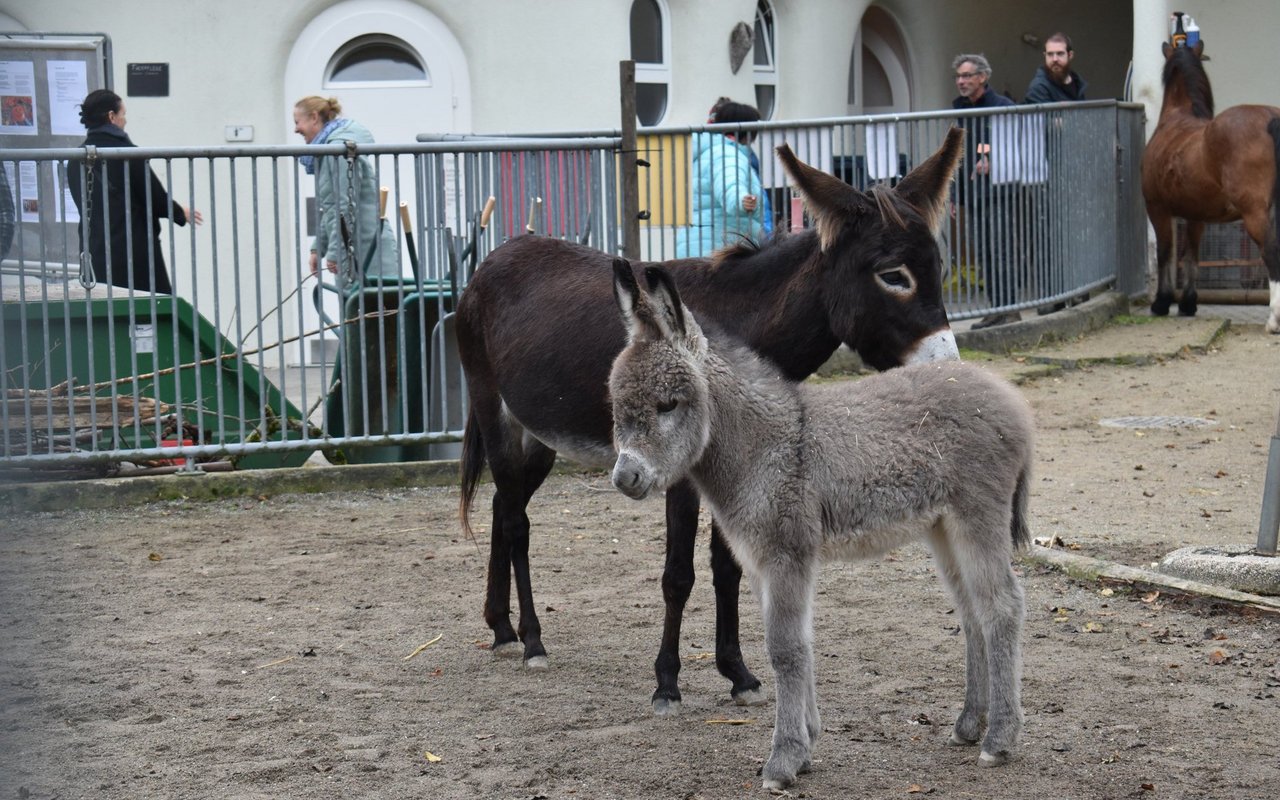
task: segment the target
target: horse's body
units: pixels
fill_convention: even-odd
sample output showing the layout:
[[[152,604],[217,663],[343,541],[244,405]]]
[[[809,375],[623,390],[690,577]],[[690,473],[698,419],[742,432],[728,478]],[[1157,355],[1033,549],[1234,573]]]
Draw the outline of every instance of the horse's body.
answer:
[[[821,728],[813,671],[812,606],[819,563],[828,558],[865,558],[922,538],[929,544],[959,612],[966,639],[966,699],[950,740],[953,745],[983,743],[979,763],[987,767],[1004,763],[1016,745],[1022,721],[1019,686],[1023,594],[1010,565],[1013,548],[1029,542],[1026,519],[1033,425],[1027,404],[1010,385],[979,368],[957,362],[913,365],[855,381],[816,387],[786,382],[775,369],[729,336],[705,337],[668,276],[658,267],[647,268],[648,291],[641,293],[629,264],[620,260],[616,268],[617,302],[630,330],[630,342],[615,362],[610,379],[618,457],[611,477],[617,489],[637,500],[688,475],[711,508],[761,604],[767,648],[776,676],[776,718],[771,754],[763,768],[764,788],[786,788],[809,764]]]
[[[1212,92],[1201,61],[1203,41],[1193,48],[1165,46],[1164,95],[1159,121],[1142,159],[1142,186],[1148,214],[1157,238],[1158,288],[1151,310],[1158,315],[1167,315],[1175,294],[1177,260],[1174,219],[1186,219],[1188,247],[1184,262],[1185,279],[1178,311],[1187,316],[1197,313],[1196,277],[1200,242],[1205,224],[1241,221],[1261,251],[1270,281],[1270,316],[1265,329],[1280,334],[1280,241],[1272,218],[1280,206],[1280,107],[1257,105],[1235,105],[1215,117]]]
[[[548,238],[520,237],[495,250],[480,267],[458,304],[458,344],[471,401],[463,444],[461,517],[466,531],[471,502],[486,460],[495,486],[485,619],[495,633],[494,654],[513,654],[520,651],[510,620],[510,578],[514,571],[520,608],[518,638],[528,667],[547,665],[529,577],[527,503],[549,472],[557,450],[585,463],[607,465],[614,461],[607,384],[610,364],[625,344],[625,332],[611,304],[612,280],[608,254]],[[759,248],[743,244],[715,258],[668,262],[691,304],[756,348],[793,381],[813,373],[843,341],[876,368],[958,356],[941,298],[940,262],[935,237],[963,135],[953,130],[940,150],[891,190],[879,187],[867,195],[796,160],[787,147],[778,154],[799,188],[807,194],[817,228],[777,239]],[[668,544],[663,586],[666,611],[653,705],[658,714],[678,710],[679,633],[682,613],[693,584],[693,545],[700,503],[690,484],[680,482],[667,493]],[[712,525],[712,567],[717,600],[717,667],[733,682],[732,695],[740,702],[755,702],[761,686],[742,661],[738,645],[737,597],[741,573]]]

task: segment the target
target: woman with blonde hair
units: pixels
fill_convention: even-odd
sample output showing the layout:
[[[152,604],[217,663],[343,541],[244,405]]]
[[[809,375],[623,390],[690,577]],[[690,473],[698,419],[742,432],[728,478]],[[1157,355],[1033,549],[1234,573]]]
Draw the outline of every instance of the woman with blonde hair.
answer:
[[[317,272],[322,261],[328,270],[337,273],[340,263],[348,270],[347,274],[396,276],[400,275],[394,236],[389,227],[379,225],[379,195],[375,166],[370,156],[358,156],[354,163],[354,192],[349,191],[348,165],[346,155],[308,156],[299,159],[306,172],[316,177],[317,233],[310,252],[309,264],[312,272]],[[341,104],[335,97],[325,98],[313,95],[298,100],[293,109],[295,131],[309,144],[353,142],[359,145],[375,143],[372,134],[361,124],[341,116]],[[344,218],[354,246],[355,264],[345,264],[345,244],[341,231]]]

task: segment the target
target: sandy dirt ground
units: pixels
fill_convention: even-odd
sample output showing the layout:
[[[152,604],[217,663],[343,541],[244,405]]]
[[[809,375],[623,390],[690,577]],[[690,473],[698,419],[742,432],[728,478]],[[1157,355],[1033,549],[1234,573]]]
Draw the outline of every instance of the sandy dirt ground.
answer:
[[[481,614],[487,547],[460,538],[455,488],[270,496],[203,503],[165,503],[124,510],[39,512],[4,521],[0,547],[0,800],[60,798],[767,798],[756,774],[769,748],[773,706],[736,707],[713,664],[713,604],[705,545],[684,629],[681,716],[656,719],[648,708],[661,621],[662,507],[660,499],[634,504],[612,490],[603,474],[554,475],[531,504],[533,584],[552,666],[539,673],[491,656]],[[1280,791],[1280,616],[1123,584],[1080,583],[1029,561],[1018,564],[1026,592],[1023,748],[1011,765],[981,770],[975,750],[944,745],[963,698],[963,638],[926,550],[913,545],[877,562],[828,565],[822,572],[815,625],[818,691],[824,726],[813,769],[791,789],[791,796],[817,798],[1262,798]],[[1057,535],[1079,552],[1143,566],[1182,545],[1254,542],[1268,445],[1280,392],[1280,339],[1251,328],[1229,332],[1211,351],[1143,366],[1099,366],[1039,378],[1022,386],[1041,428],[1031,520],[1036,536]],[[773,692],[756,603],[745,593],[742,636],[746,661]],[[1190,416],[1214,421],[1194,430],[1102,428],[1099,419],[1132,415]],[[1002,358],[992,368],[1014,376],[1027,365]]]

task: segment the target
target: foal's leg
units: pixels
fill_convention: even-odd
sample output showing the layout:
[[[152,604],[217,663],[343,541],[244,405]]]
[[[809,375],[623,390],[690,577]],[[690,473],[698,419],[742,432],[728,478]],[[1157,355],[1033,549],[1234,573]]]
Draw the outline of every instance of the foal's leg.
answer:
[[[738,705],[751,705],[766,702],[760,682],[745,665],[740,648],[739,629],[739,593],[742,571],[729,550],[718,523],[713,520],[711,534],[711,565],[716,598],[716,660],[718,671],[732,682],[731,695]]]
[[[1151,306],[1151,312],[1158,316],[1167,316],[1174,299],[1175,278],[1174,271],[1176,259],[1175,246],[1175,231],[1173,218],[1168,213],[1148,207],[1148,213],[1155,233],[1157,246],[1157,290]]]
[[[1187,220],[1188,245],[1187,252],[1183,262],[1185,278],[1179,303],[1179,313],[1183,316],[1195,316],[1197,311],[1197,292],[1198,262],[1201,240],[1205,226],[1203,222]]]
[[[698,521],[699,497],[691,482],[684,480],[668,488],[666,495],[666,523],[667,527],[666,556],[662,581],[665,610],[662,638],[655,666],[657,686],[651,701],[654,713],[662,717],[678,714],[681,704],[681,695],[678,688],[678,675],[681,667],[679,654],[680,634],[684,609],[694,584],[694,546]]]
[[[797,774],[808,766],[821,723],[816,706],[816,689],[814,685],[812,643],[812,606],[814,591],[814,564],[794,561],[784,556],[769,566],[761,581],[765,636],[776,683],[775,725],[770,756],[763,767],[763,787],[770,789],[783,789],[793,783]]]
[[[971,601],[986,647],[988,696],[988,724],[979,759],[980,766],[997,766],[1006,762],[1017,745],[1023,720],[1020,696],[1021,676],[1021,636],[1024,613],[1023,592],[1011,567],[1010,516],[1008,506],[990,513],[983,519],[974,519],[953,527],[951,541],[965,592]]]
[[[534,605],[528,561],[529,525],[526,509],[532,495],[545,479],[554,463],[555,453],[540,442],[528,439],[521,459],[489,459],[495,487],[494,508],[494,547],[491,552],[488,594],[485,613],[486,620],[495,631],[494,654],[503,655],[513,650],[509,618],[509,585],[504,568],[499,574],[493,550],[501,549],[504,544],[511,570],[514,574],[520,611],[517,633],[524,646],[524,662],[530,669],[543,669],[547,667],[546,653],[541,640],[541,629]]]
[[[936,560],[939,573],[959,612],[966,647],[965,670],[965,695],[963,708],[955,723],[948,744],[966,746],[977,744],[983,733],[989,701],[989,684],[986,641],[981,622],[975,612],[973,603],[963,582],[963,574],[952,546],[947,537],[947,528],[940,521],[930,532],[929,543]]]
[[[1276,211],[1266,205],[1261,208],[1252,209],[1244,214],[1243,221],[1247,232],[1258,245],[1268,272],[1270,291],[1270,314],[1266,326],[1267,333],[1280,334],[1280,238],[1272,224],[1271,216]]]

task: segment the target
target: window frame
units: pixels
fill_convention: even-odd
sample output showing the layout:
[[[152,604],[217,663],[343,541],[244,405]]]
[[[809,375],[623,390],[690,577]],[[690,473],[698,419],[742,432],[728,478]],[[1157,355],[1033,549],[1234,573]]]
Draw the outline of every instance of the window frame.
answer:
[[[667,117],[672,107],[671,52],[670,8],[666,0],[634,0],[628,8],[628,42],[630,42],[630,14],[636,2],[652,2],[656,7],[660,18],[659,25],[661,49],[663,62],[645,62],[635,61],[635,84],[660,85],[666,89],[666,100],[662,113],[657,120],[650,123],[641,122],[642,126],[649,127],[661,125]]]
[[[772,87],[773,93],[773,104],[766,114],[765,109],[759,109],[763,120],[774,119],[779,103],[778,88],[779,84],[778,77],[777,14],[770,0],[757,0],[755,16],[752,29],[753,43],[752,63],[753,75],[753,85],[757,91],[762,86]],[[762,38],[768,50],[767,55],[769,63],[765,65],[756,65],[756,32],[762,25],[762,19],[767,15],[767,24],[763,25],[766,35]]]
[[[431,72],[426,60],[410,43],[391,34],[381,33],[367,33],[354,37],[335,50],[325,69],[321,88],[337,90],[351,88],[397,88],[408,87],[417,88],[433,86]],[[420,79],[337,81],[333,79],[336,68],[354,53],[371,44],[390,45],[412,56],[422,70],[424,77]]]

